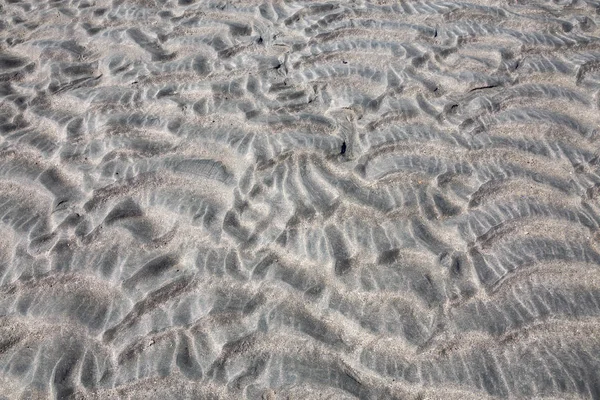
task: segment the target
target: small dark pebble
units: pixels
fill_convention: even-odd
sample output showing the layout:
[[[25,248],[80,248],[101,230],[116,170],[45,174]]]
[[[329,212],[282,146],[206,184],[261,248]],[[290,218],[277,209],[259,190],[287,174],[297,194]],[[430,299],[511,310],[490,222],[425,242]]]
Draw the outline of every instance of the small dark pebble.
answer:
[[[346,143],[344,140],[341,147],[341,153],[339,154],[343,155],[345,154],[347,146],[346,147]]]

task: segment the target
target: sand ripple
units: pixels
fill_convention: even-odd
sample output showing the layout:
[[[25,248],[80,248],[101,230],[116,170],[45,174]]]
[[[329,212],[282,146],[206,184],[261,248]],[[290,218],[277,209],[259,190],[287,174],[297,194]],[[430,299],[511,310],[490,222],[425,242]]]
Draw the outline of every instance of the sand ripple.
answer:
[[[553,1],[384,1],[284,2],[164,0],[29,1],[5,0],[0,7],[0,398],[195,398],[352,398],[369,399],[600,398],[600,140],[600,2],[591,0]]]

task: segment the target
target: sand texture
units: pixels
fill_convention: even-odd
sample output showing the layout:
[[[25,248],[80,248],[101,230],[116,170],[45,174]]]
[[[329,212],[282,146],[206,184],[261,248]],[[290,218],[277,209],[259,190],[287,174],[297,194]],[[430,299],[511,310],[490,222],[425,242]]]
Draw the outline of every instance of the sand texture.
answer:
[[[600,0],[337,1],[49,0],[0,0],[0,399],[444,399],[600,399]]]

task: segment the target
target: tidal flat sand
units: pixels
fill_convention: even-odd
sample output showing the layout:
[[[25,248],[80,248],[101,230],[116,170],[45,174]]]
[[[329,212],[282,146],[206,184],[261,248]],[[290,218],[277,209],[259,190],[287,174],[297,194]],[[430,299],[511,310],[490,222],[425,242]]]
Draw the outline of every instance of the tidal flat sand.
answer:
[[[335,1],[55,0],[0,0],[0,399],[530,399],[600,399],[600,0]]]

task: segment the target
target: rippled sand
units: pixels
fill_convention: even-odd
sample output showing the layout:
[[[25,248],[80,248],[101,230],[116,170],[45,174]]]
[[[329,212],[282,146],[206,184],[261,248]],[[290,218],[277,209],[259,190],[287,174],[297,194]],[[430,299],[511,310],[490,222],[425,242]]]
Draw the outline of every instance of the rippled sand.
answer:
[[[74,1],[1,0],[0,9],[0,398],[17,399],[184,399],[369,399],[600,398],[600,28],[600,0],[412,1],[344,1],[321,3],[306,1]]]

